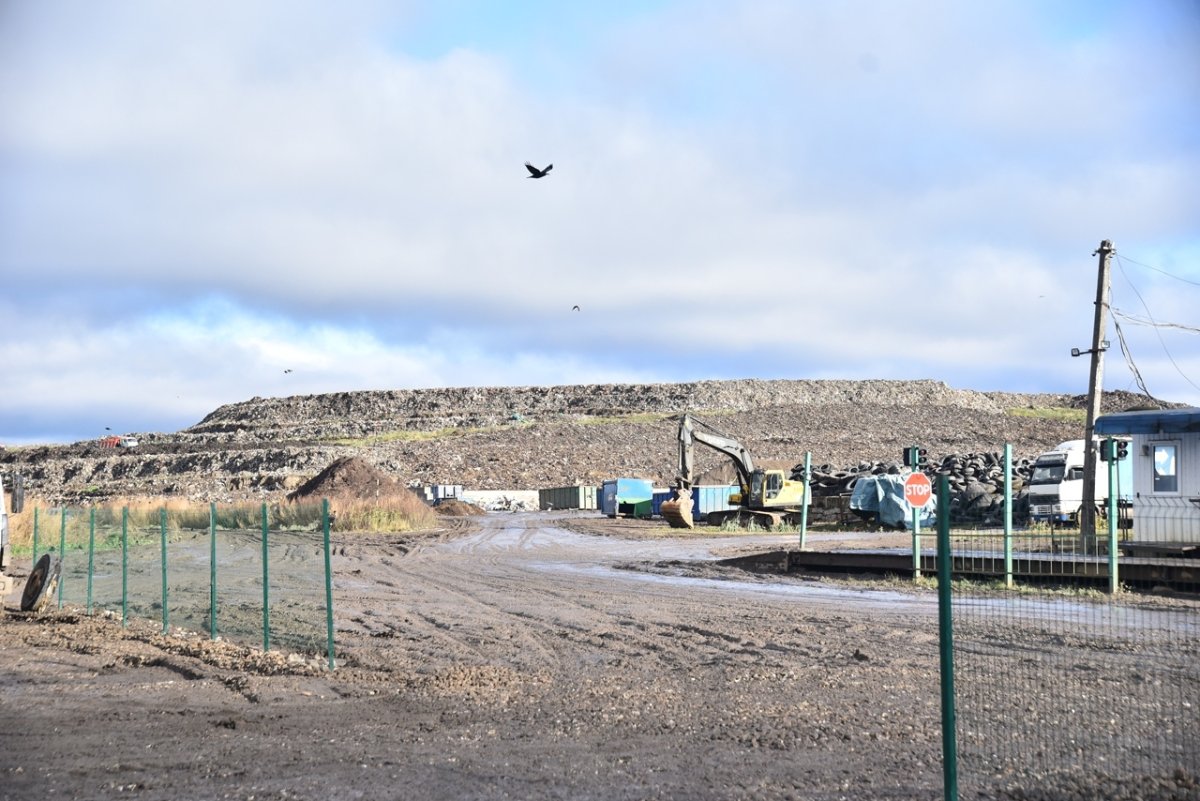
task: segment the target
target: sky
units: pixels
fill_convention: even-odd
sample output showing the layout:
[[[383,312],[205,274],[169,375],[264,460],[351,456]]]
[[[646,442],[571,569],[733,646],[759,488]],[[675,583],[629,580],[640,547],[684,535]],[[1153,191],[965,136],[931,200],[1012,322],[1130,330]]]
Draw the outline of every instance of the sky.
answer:
[[[1153,397],[1200,406],[1200,4],[1192,0],[1133,2],[809,0],[606,2],[120,0],[110,3],[0,1],[0,444],[79,441],[112,432],[174,432],[222,405],[258,397],[375,389],[737,379],[932,379],[979,391],[1086,393],[1089,361],[1069,354],[1091,344],[1100,241],[1115,244],[1104,387],[1139,391],[1134,368]],[[555,166],[545,179],[529,179],[523,162]],[[1120,324],[1131,360],[1124,358],[1113,322]]]

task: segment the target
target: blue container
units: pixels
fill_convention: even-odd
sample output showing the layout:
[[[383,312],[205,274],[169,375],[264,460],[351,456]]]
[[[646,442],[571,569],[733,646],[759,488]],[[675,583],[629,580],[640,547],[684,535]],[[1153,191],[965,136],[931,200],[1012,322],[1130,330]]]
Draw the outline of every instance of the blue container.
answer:
[[[651,500],[653,496],[652,481],[645,479],[619,478],[604,481],[601,487],[600,509],[602,513],[610,517],[615,517],[618,513],[620,504]]]
[[[739,487],[734,485],[697,485],[692,488],[692,498],[693,504],[692,515],[695,520],[705,520],[709,512],[720,511],[735,508],[730,501],[730,496],[739,491]]]
[[[652,515],[656,517],[661,516],[661,507],[663,503],[674,497],[674,490],[661,490],[657,489],[653,491],[652,499]]]

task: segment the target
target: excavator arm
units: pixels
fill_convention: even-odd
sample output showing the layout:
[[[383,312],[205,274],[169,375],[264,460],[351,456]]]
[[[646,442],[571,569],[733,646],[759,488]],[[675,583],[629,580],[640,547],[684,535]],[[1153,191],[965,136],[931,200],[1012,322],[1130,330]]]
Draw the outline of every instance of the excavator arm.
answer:
[[[741,443],[720,433],[701,421],[686,413],[676,418],[679,422],[678,435],[678,473],[674,498],[663,503],[659,511],[673,528],[693,528],[691,489],[694,483],[694,444],[700,443],[729,457],[737,470],[741,486],[749,488],[754,466],[750,454]],[[697,430],[697,424],[709,430]]]

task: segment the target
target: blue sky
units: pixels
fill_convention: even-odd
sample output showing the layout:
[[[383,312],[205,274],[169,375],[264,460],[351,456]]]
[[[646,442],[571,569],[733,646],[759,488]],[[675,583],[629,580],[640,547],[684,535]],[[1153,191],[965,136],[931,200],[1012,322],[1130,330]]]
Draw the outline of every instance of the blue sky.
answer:
[[[446,2],[121,2],[101,5],[51,1],[0,5],[0,364],[0,443],[71,441],[114,431],[177,431],[221,404],[261,396],[369,389],[745,378],[934,379],[977,390],[1085,392],[1088,365],[1068,352],[1089,345],[1099,240],[1115,241],[1113,298],[1134,362],[1154,396],[1200,405],[1200,334],[1144,321],[1200,326],[1200,10],[1195,3],[616,2],[603,4]],[[1106,387],[1137,390],[1110,322]],[[556,165],[546,180],[527,180],[523,161]]]

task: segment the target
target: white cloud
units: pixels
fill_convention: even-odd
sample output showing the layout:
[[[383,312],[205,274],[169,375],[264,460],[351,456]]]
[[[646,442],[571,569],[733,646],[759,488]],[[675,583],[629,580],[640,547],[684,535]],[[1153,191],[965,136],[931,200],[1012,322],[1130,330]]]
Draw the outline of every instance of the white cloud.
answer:
[[[53,5],[11,13],[0,54],[0,261],[15,303],[76,309],[76,293],[144,292],[157,313],[122,307],[63,319],[50,337],[24,335],[5,344],[30,381],[10,405],[121,403],[121,389],[139,381],[167,409],[172,386],[196,414],[245,395],[298,391],[300,368],[285,383],[280,362],[304,366],[304,391],[452,383],[554,383],[622,376],[681,378],[744,374],[936,377],[1021,376],[1053,391],[1079,386],[1058,355],[1086,341],[1091,319],[1092,249],[1106,236],[1199,278],[1194,261],[1200,178],[1195,152],[1167,123],[1197,122],[1196,54],[1180,43],[1148,50],[1111,29],[1068,36],[1045,29],[1044,10],[1022,4],[978,10],[952,3],[793,6],[751,2],[666,8],[538,63],[561,63],[565,74],[537,85],[520,59],[521,45],[449,49],[423,60],[389,48],[390,33],[420,18],[421,5],[358,4],[328,16],[323,5],[130,3],[98,10]],[[118,383],[90,366],[127,360],[134,335],[154,339],[153,358],[132,361]],[[690,349],[709,375],[679,376],[669,355]],[[1164,291],[1151,304],[1186,320],[1188,307]],[[557,165],[542,182],[524,178],[525,159]],[[83,401],[62,390],[74,376],[96,393]],[[192,319],[210,297],[226,298],[224,309]],[[1159,35],[1144,20],[1133,36]]]

